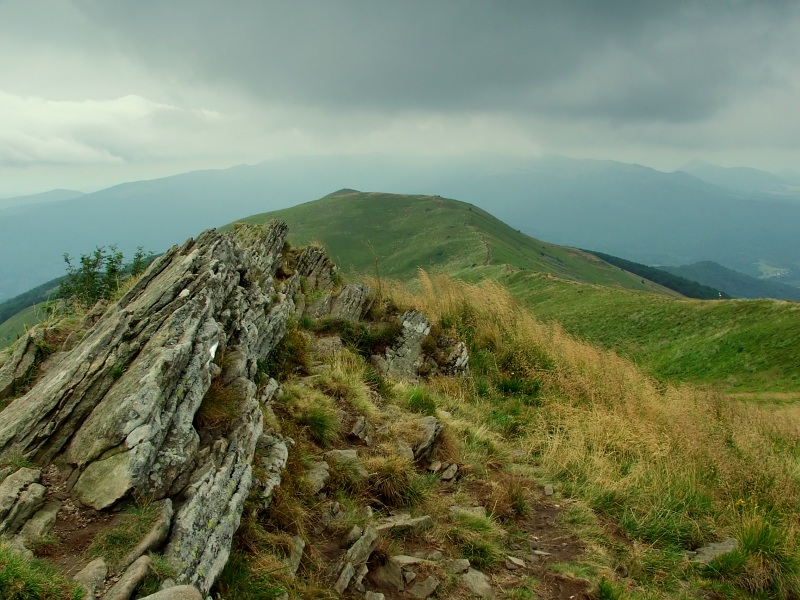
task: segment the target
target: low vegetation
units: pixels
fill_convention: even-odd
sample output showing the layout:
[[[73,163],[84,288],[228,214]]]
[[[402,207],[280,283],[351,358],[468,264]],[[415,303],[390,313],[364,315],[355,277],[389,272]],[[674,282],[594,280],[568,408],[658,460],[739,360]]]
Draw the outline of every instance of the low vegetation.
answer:
[[[310,339],[300,359],[312,375],[293,372],[270,422],[296,441],[283,482],[268,509],[253,509],[238,535],[233,559],[218,587],[233,598],[274,598],[287,591],[300,597],[327,598],[324,549],[354,526],[366,523],[362,507],[369,505],[381,515],[400,510],[433,517],[433,529],[385,539],[378,551],[388,555],[409,552],[408,548],[435,547],[449,556],[465,558],[504,585],[505,598],[531,598],[546,592],[553,576],[586,582],[595,598],[675,598],[707,594],[735,598],[790,598],[800,594],[798,519],[800,502],[800,409],[795,405],[748,405],[690,386],[658,383],[625,357],[574,339],[557,325],[539,322],[500,285],[486,281],[474,285],[424,274],[417,286],[383,285],[398,307],[416,306],[432,317],[439,330],[469,343],[471,373],[461,378],[436,377],[414,384],[380,382],[353,345],[317,355]],[[345,512],[330,536],[313,532],[327,505],[309,492],[300,476],[329,449],[352,447],[343,427],[357,415],[366,415],[373,427],[384,431],[372,446],[358,445],[359,464],[332,463],[326,492]],[[400,453],[401,440],[413,445],[416,420],[434,414],[446,427],[432,460],[457,463],[459,477],[449,485]],[[509,577],[503,560],[533,534],[544,535],[549,526],[568,542],[569,554],[536,569],[536,577]],[[739,549],[705,566],[690,562],[688,552],[731,536],[738,540]],[[296,580],[285,573],[290,535],[303,535],[312,545]],[[441,573],[440,597],[461,598],[458,580]],[[452,513],[452,505],[485,507],[485,514]],[[541,493],[543,483],[555,486],[552,504]],[[332,333],[319,324],[308,322],[305,330]],[[541,511],[552,511],[553,521],[537,521]]]
[[[5,600],[79,600],[83,599],[83,593],[77,584],[44,561],[38,560],[29,560],[10,550],[6,542],[0,539],[0,596]]]

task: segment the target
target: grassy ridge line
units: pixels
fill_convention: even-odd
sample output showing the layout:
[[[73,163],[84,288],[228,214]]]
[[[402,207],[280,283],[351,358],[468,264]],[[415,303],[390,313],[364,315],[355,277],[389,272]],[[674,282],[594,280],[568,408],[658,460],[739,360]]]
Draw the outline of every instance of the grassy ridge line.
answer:
[[[617,351],[631,358],[651,374],[661,379],[714,385],[722,391],[741,392],[795,392],[800,390],[800,304],[774,300],[724,300],[720,301],[678,300],[596,286],[581,286],[535,274],[516,273],[499,278],[516,297],[529,306],[538,318],[559,323],[571,334]]]
[[[591,255],[575,249],[542,242],[515,230],[486,212],[469,204],[436,196],[414,196],[345,191],[287,209],[251,216],[241,221],[255,225],[279,217],[288,223],[290,239],[296,246],[318,241],[325,245],[334,261],[349,275],[375,274],[375,258],[381,277],[413,278],[418,268],[433,269],[450,272],[476,269],[489,263],[493,265],[508,265],[509,269],[547,272],[572,280],[661,293],[675,294],[662,287],[611,266]]]

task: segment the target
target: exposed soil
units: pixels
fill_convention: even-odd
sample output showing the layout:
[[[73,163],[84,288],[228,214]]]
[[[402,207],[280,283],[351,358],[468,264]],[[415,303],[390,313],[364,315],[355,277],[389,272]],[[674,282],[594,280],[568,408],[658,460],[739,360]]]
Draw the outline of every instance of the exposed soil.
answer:
[[[86,552],[97,534],[101,531],[114,527],[121,517],[120,513],[102,513],[90,508],[79,507],[66,495],[66,474],[52,465],[42,471],[42,482],[47,488],[47,500],[57,500],[62,502],[52,533],[56,541],[41,549],[38,553],[45,556],[66,575],[73,576],[92,560]]]

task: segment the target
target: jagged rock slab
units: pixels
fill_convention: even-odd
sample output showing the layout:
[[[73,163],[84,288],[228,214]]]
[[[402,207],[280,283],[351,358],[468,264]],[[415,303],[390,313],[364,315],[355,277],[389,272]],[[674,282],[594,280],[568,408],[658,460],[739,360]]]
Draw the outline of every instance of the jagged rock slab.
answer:
[[[255,376],[256,359],[267,354],[285,334],[285,324],[294,307],[291,300],[278,294],[270,279],[287,231],[285,224],[275,223],[254,233],[247,229],[240,237],[209,230],[180,248],[172,248],[153,263],[138,282],[98,320],[76,347],[26,395],[16,399],[0,414],[0,457],[18,453],[36,462],[48,462],[62,450],[66,461],[84,471],[75,486],[75,494],[83,503],[98,509],[105,508],[134,490],[146,496],[163,497],[186,485],[200,441],[192,420],[211,382],[216,352],[227,350],[226,381]]]
[[[465,573],[470,569],[470,561],[467,559],[452,559],[444,562],[444,567],[448,572],[456,574]]]
[[[41,509],[36,512],[23,526],[19,534],[20,539],[26,544],[33,540],[40,539],[48,535],[51,531],[56,521],[57,515],[61,507],[62,503],[58,501],[47,501]]]
[[[190,499],[178,510],[164,557],[181,573],[176,579],[177,583],[195,585],[204,595],[208,592],[227,561],[233,536],[239,525],[244,504],[252,484],[252,461],[256,443],[262,427],[261,414],[257,402],[252,401],[241,418],[242,424],[230,437],[230,443],[225,451],[214,464],[215,468],[206,472],[202,479],[193,483],[189,491]]]
[[[34,513],[38,511],[44,503],[46,491],[45,487],[39,483],[42,470],[22,467],[5,478],[0,485],[0,534],[10,535],[16,533]]]
[[[739,545],[737,539],[730,537],[722,541],[709,544],[696,550],[690,561],[702,564],[708,564],[719,557],[730,552],[737,550]]]
[[[334,318],[355,322],[361,319],[365,312],[369,309],[371,301],[371,291],[370,287],[360,284],[348,284],[342,288],[340,292],[333,298],[330,309],[330,316]]]
[[[324,461],[316,461],[306,473],[305,480],[311,493],[316,494],[320,492],[328,482],[330,476],[328,464]]]
[[[423,461],[429,458],[433,450],[436,441],[443,430],[443,425],[433,416],[419,418],[420,440],[413,449],[414,459],[418,461]]]
[[[383,564],[372,569],[369,574],[369,578],[375,586],[381,589],[401,591],[405,588],[405,581],[403,577],[401,564],[391,558]]]
[[[373,361],[380,372],[384,374],[403,379],[416,379],[422,362],[422,341],[430,333],[431,325],[426,316],[415,310],[411,310],[398,317],[402,327],[400,335],[395,343],[385,351],[384,356],[373,356]]]
[[[290,555],[288,560],[289,564],[289,572],[293,578],[300,566],[306,545],[305,541],[299,536],[293,536],[291,539],[291,548]]]
[[[140,600],[203,600],[203,597],[197,589],[191,586],[185,585],[168,588],[142,598]]]
[[[152,567],[152,561],[149,556],[145,556],[140,557],[127,569],[119,580],[109,590],[102,599],[105,600],[129,600],[136,589],[146,576],[149,571]]]
[[[489,578],[481,572],[470,568],[467,572],[460,576],[463,584],[472,596],[483,598],[492,598],[494,595]]]
[[[276,288],[276,271],[282,265],[287,226],[277,221],[259,228],[241,227],[233,234],[210,230],[159,257],[121,299],[86,324],[90,328],[71,350],[54,355],[58,368],[46,369],[30,392],[13,400],[0,414],[0,457],[20,455],[40,465],[61,459],[74,470],[67,488],[75,500],[100,511],[136,494],[156,500],[180,495],[180,508],[174,516],[165,556],[178,568],[181,583],[190,583],[206,594],[227,560],[233,533],[238,526],[245,499],[253,484],[252,465],[256,450],[259,455],[259,492],[266,505],[288,457],[287,439],[264,433],[260,402],[269,402],[278,388],[275,381],[259,392],[254,382],[260,360],[267,356],[285,334],[287,321],[296,311],[294,300],[300,288],[332,290],[338,271],[320,249],[306,249],[292,266],[291,275]],[[207,429],[195,417],[214,379],[235,397],[238,416],[221,431]],[[159,545],[168,520],[164,519],[153,539]]]
[[[23,335],[18,342],[13,352],[9,358],[0,368],[0,399],[8,398],[16,393],[30,378],[42,354],[41,347],[44,340],[44,330],[40,327],[36,327]]]
[[[379,532],[388,531],[402,531],[410,529],[423,530],[431,528],[433,524],[431,517],[427,515],[413,518],[410,514],[404,513],[392,516],[387,517],[376,524],[376,528]]]
[[[435,592],[440,582],[435,577],[431,576],[424,580],[416,582],[409,590],[410,595],[416,598],[422,599],[430,597]]]
[[[84,590],[84,596],[88,599],[94,598],[96,594],[102,587],[108,574],[108,568],[103,558],[98,558],[91,562],[73,577],[73,580],[79,584]]]

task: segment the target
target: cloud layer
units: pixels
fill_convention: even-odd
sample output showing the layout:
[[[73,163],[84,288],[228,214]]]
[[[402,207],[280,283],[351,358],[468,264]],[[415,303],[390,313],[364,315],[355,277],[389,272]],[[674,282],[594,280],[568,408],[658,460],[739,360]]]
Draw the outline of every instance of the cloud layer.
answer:
[[[667,167],[697,156],[727,163],[782,168],[800,163],[800,35],[800,5],[795,2],[760,2],[740,0],[658,2],[623,0],[618,2],[454,1],[361,2],[340,0],[300,3],[255,0],[232,3],[179,0],[172,1],[46,0],[41,3],[7,0],[0,5],[0,166],[11,169],[42,164],[141,164],[169,161],[227,164],[293,155],[392,152],[402,155],[452,157],[489,152],[521,157],[547,152],[630,160]]]

